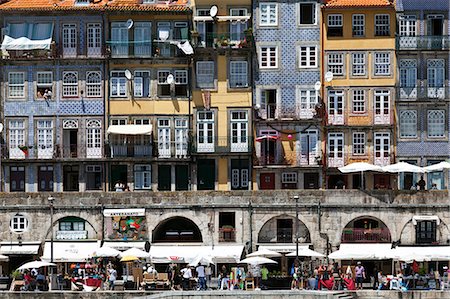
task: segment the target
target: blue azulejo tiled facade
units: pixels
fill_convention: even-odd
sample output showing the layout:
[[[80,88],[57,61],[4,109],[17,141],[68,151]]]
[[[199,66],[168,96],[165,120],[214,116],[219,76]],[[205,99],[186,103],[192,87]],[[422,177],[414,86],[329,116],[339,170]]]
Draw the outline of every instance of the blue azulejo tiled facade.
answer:
[[[6,15],[3,19],[4,36],[2,46],[2,105],[4,125],[2,155],[3,159],[2,190],[35,192],[40,191],[69,191],[102,190],[102,179],[104,175],[104,96],[105,92],[104,83],[105,71],[103,41],[103,15],[73,15],[33,16],[28,13],[25,17],[19,13]]]
[[[321,161],[321,123],[316,110],[321,102],[319,93],[314,85],[320,81],[320,3],[313,1],[274,1],[270,2],[253,1],[253,17],[256,57],[253,65],[255,77],[253,96],[255,113],[256,159],[255,164],[257,184],[260,189],[285,188],[319,188],[321,179],[319,165]]]
[[[397,155],[398,159],[422,166],[430,165],[448,159],[450,155],[449,130],[450,123],[449,118],[449,75],[450,69],[449,58],[450,42],[449,3],[445,1],[405,0],[399,0],[397,4],[398,27],[397,34],[398,83],[397,88],[397,122],[398,126]],[[443,171],[425,174],[429,188],[443,189],[448,188],[448,171]],[[419,179],[417,175],[401,175],[399,187],[408,189]]]

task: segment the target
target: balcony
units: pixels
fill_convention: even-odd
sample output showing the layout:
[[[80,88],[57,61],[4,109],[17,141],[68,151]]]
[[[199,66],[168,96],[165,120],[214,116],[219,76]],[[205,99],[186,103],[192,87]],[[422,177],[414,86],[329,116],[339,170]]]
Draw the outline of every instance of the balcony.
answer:
[[[155,155],[159,158],[163,159],[166,158],[170,158],[185,159],[189,157],[190,155],[188,148],[188,142],[175,142],[171,141],[173,142],[158,142],[157,147],[157,152]]]
[[[198,33],[199,32],[193,32],[191,35],[192,43],[198,47],[203,48],[226,49],[251,49],[253,46],[253,36],[251,30],[246,30],[239,33],[206,33],[206,36]]]
[[[282,154],[267,154],[263,152],[262,154],[254,159],[254,166],[268,166],[287,165],[301,167],[316,167],[322,164],[321,152],[319,148],[315,150],[309,151],[309,153],[303,153],[294,151]]]
[[[222,153],[250,153],[252,150],[253,136],[233,136],[225,137],[203,136],[197,136],[196,140],[192,142],[192,152],[199,154],[205,154],[209,153],[213,154]]]
[[[85,145],[67,145],[35,146],[29,146],[11,147],[2,146],[2,156],[7,159],[16,160],[22,160],[37,159],[41,160],[62,159],[78,159],[82,158],[91,159],[103,158],[103,147],[89,147]]]
[[[303,103],[297,103],[292,106],[284,106],[278,107],[274,104],[269,104],[264,109],[260,109],[260,117],[264,119],[283,119],[304,120],[310,120],[317,119],[315,115],[319,115],[316,110],[316,104],[314,103],[309,104]]]
[[[125,157],[151,157],[152,155],[152,145],[150,144],[123,143],[122,143],[111,143],[109,144],[110,150],[110,158]]]
[[[341,243],[390,243],[391,241],[389,230],[381,228],[370,229],[356,228],[345,228],[342,235]]]
[[[175,40],[175,41],[158,42],[158,41],[153,42],[149,41],[107,41],[108,48],[108,52],[112,58],[159,58],[182,57],[187,56],[184,52],[177,47],[177,42],[184,42],[180,40],[179,41]]]
[[[61,58],[59,59],[74,58],[104,58],[105,56],[106,50],[104,46],[96,47],[86,47],[84,44],[83,47],[85,48],[84,52],[80,52],[80,44],[73,45],[72,47],[63,47],[63,45],[52,42],[49,50],[38,49],[26,50],[2,50],[2,60],[39,60],[54,59]]]
[[[56,239],[59,240],[72,240],[87,239],[88,233],[86,230],[81,230],[83,231],[56,231]]]
[[[224,228],[219,228],[219,242],[236,242],[236,229],[234,228],[228,228],[222,227]]]
[[[412,87],[397,87],[397,99],[401,101],[416,100],[444,100],[449,98],[449,86],[440,87],[416,86]]]
[[[396,46],[397,50],[450,50],[450,36],[396,36]]]

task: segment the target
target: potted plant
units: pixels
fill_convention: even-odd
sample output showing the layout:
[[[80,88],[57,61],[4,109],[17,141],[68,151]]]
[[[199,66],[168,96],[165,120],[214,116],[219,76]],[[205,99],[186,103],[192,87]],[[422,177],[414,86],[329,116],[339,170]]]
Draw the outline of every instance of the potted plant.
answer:
[[[10,276],[15,280],[23,280],[23,274],[17,269],[13,271]]]

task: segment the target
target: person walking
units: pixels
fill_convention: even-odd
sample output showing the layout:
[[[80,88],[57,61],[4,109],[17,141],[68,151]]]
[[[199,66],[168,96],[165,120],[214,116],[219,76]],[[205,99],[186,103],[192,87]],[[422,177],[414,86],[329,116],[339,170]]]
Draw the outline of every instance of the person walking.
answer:
[[[206,287],[207,289],[209,285],[211,287],[212,270],[211,266],[209,263],[206,268],[205,266],[206,285]]]
[[[114,286],[116,279],[117,281],[117,271],[116,271],[114,266],[112,266],[108,271],[109,275],[108,276],[109,288],[110,290],[114,290],[115,284]]]
[[[186,265],[181,271],[182,276],[183,278],[183,282],[182,286],[183,290],[188,290],[189,288],[189,284],[190,280],[192,277],[192,272],[188,264],[186,264]]]
[[[197,290],[206,290],[205,270],[205,267],[199,263],[198,264],[195,270],[196,270],[197,274],[198,282],[199,284]]]
[[[269,271],[265,265],[263,265],[263,267],[261,269],[261,289],[267,289],[267,284]]]
[[[357,265],[355,268],[356,284],[356,288],[362,290],[363,286],[363,282],[366,277],[365,269],[362,265],[360,261],[359,262],[358,260]]]

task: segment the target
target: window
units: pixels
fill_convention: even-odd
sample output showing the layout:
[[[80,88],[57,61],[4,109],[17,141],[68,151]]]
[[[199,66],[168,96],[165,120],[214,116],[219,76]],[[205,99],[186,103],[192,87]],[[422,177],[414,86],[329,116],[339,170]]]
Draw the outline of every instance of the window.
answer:
[[[318,93],[316,90],[310,89],[298,89],[297,92],[297,96],[299,97],[300,109],[300,118],[303,119],[310,119],[314,117],[316,104],[318,103]]]
[[[344,134],[342,133],[329,133],[328,136],[328,157],[332,159],[340,159],[344,157],[344,151],[343,153],[344,145]],[[337,167],[331,165],[336,165],[335,161],[334,163],[329,163],[330,165],[328,166],[333,167]]]
[[[10,120],[9,123],[9,141],[10,155],[11,157],[12,152],[16,151],[18,150],[20,146],[24,146],[25,144],[25,122],[22,120]]]
[[[150,57],[152,53],[151,52],[151,22],[134,22],[134,53],[135,57]]]
[[[102,93],[102,81],[101,74],[100,72],[96,72],[92,71],[94,72],[87,72],[86,75],[86,96],[89,97],[101,97]]]
[[[88,5],[90,1],[88,0],[76,0],[75,3],[77,5]]]
[[[278,4],[276,3],[260,3],[259,6],[259,25],[262,26],[277,26],[278,24]]]
[[[38,181],[38,191],[53,191],[54,185],[54,183],[53,166],[39,166],[38,169],[37,179]]]
[[[72,217],[67,217],[59,221],[59,230],[62,231],[84,231],[85,229],[85,222],[82,220],[78,218]]]
[[[67,56],[65,57],[72,56],[70,57],[76,56],[77,52],[77,25],[75,24],[63,24],[62,33],[63,56]]]
[[[374,73],[376,75],[386,76],[390,75],[391,62],[390,61],[390,54],[388,53],[383,53],[377,52],[373,55],[375,55],[375,59],[374,66],[375,66]]]
[[[248,115],[247,111],[231,111],[231,118],[230,122],[231,130],[231,152],[244,152],[248,151]]]
[[[259,99],[260,109],[258,112],[259,116],[260,117],[264,119],[274,119],[276,115],[277,90],[275,89],[264,89],[260,91],[260,95]]]
[[[400,123],[399,125],[400,135],[401,138],[416,138],[417,136],[417,111],[415,110],[402,110],[399,117]]]
[[[352,75],[355,76],[365,76],[366,74],[366,54],[364,53],[352,53]]]
[[[171,22],[158,22],[157,27],[157,38],[160,42],[161,41],[158,45],[159,51],[159,55],[163,57],[169,57],[173,54],[171,50],[172,46],[168,43],[164,42],[165,40],[169,40],[173,39],[172,29],[172,25]]]
[[[37,72],[36,77],[36,93],[37,98],[43,98],[47,100],[51,99],[53,83],[52,72]]]
[[[445,111],[443,110],[429,110],[428,113],[428,137],[433,138],[437,138],[444,137],[445,135]]]
[[[101,190],[102,188],[102,169],[101,165],[87,165],[86,168],[86,190]]]
[[[15,233],[20,234],[28,230],[29,226],[29,222],[28,218],[25,215],[18,213],[11,218],[10,223],[10,230]]]
[[[269,46],[271,47],[265,46],[261,46],[260,49],[260,54],[259,65],[261,69],[265,69],[276,68],[278,67],[278,47],[276,46]]]
[[[333,74],[334,75],[339,76],[343,76],[344,74],[344,54],[340,53],[329,53],[328,56],[328,71],[332,72]]]
[[[215,78],[214,62],[212,61],[198,61],[196,64],[196,73],[197,87],[200,88],[214,88],[214,76]]]
[[[125,76],[125,72],[123,71],[112,71],[111,74],[110,82],[111,86],[111,97],[126,97],[127,93],[127,80]]]
[[[386,14],[378,14],[376,15],[375,16],[375,36],[389,36],[390,34],[390,16]]]
[[[146,98],[150,97],[150,71],[135,71],[134,74],[134,81],[133,79],[134,87],[134,96],[137,97],[146,97]]]
[[[365,155],[366,140],[366,136],[364,132],[354,132],[353,135],[353,155]]]
[[[186,70],[175,70],[174,72],[175,86],[175,96],[179,96],[184,97],[188,96],[188,71]]]
[[[25,167],[21,166],[11,166],[10,169],[10,191],[13,192],[24,192],[25,190]]]
[[[143,2],[141,3],[146,4],[152,4],[156,1],[154,0],[143,0]]]
[[[330,37],[338,37],[343,36],[343,15],[339,14],[331,14],[329,15],[328,16],[328,27],[327,36]]]
[[[125,125],[127,124],[127,120],[125,119],[111,119],[111,125]]]
[[[170,119],[158,119],[158,157],[161,158],[170,158],[171,156],[171,136]]]
[[[87,24],[87,52],[88,56],[100,56],[102,53],[102,25],[99,23],[89,23],[91,24]]]
[[[111,22],[111,57],[124,57],[128,56],[128,52],[129,46],[128,42],[129,36],[128,38],[129,31],[126,22]]]
[[[50,120],[37,120],[37,138],[38,154],[38,158],[52,158],[53,154],[53,122]]]
[[[77,97],[78,95],[78,72],[75,72],[71,71],[69,72],[63,72],[63,97]]]
[[[403,15],[405,16],[400,16],[398,17],[399,21],[399,35],[402,36],[416,36],[416,16],[412,15]]]
[[[247,28],[248,26],[248,22],[243,20],[241,21],[234,21],[230,22],[230,40],[233,41],[241,41],[245,39],[245,35],[244,32]],[[234,8],[230,9],[230,16],[247,16],[247,9],[245,8]]]
[[[157,77],[158,81],[158,97],[170,97],[171,95],[171,90],[170,85],[167,81],[167,77],[169,76],[170,72],[169,70],[159,70],[158,73]]]
[[[245,159],[231,159],[231,189],[234,190],[248,190],[249,184],[249,161]],[[234,212],[233,214],[233,228],[234,226]]]
[[[284,172],[286,173],[282,173],[282,177],[281,179],[282,183],[297,183],[297,173],[295,172]]]
[[[299,63],[299,67],[302,68],[316,68],[317,66],[317,50],[316,46],[300,46],[299,49],[299,58],[300,56]]]
[[[359,90],[353,90],[352,95],[352,112],[355,113],[365,113],[366,111],[365,91],[363,90],[357,89]]]
[[[374,133],[374,151],[375,155],[374,162],[375,165],[384,166],[390,164],[390,133],[386,132],[382,133]]]
[[[175,121],[175,156],[178,157],[186,158],[187,157],[188,135],[188,119],[186,118],[176,118]]]
[[[427,62],[427,75],[428,87],[444,87],[445,67],[445,61],[442,59],[428,59]]]
[[[134,189],[138,190],[143,189],[151,189],[151,165],[135,165],[134,168]]]
[[[299,24],[302,25],[307,25],[316,24],[316,8],[315,3],[300,3],[299,6]]]
[[[197,142],[198,152],[214,152],[214,111],[199,111],[197,114]]]
[[[21,72],[10,72],[8,75],[9,93],[9,97],[12,98],[24,98],[25,96],[25,73]]]
[[[87,145],[86,152],[86,157],[89,158],[101,158],[102,156],[102,148],[101,125],[101,120],[90,119],[92,120],[86,120],[86,141]]]
[[[230,75],[229,80],[230,88],[237,88],[248,87],[248,66],[247,61],[230,61]]]
[[[413,88],[415,88],[417,83],[417,60],[413,59],[401,59],[399,63],[400,67],[400,87]]]
[[[353,14],[352,17],[352,35],[355,37],[363,37],[365,34],[365,15],[363,14]]]
[[[188,40],[188,23],[186,22],[175,22],[174,25],[173,34],[173,38],[176,40]]]
[[[436,233],[437,229],[436,225],[436,221],[418,221],[416,227],[416,243],[419,244],[427,244],[436,242]]]

